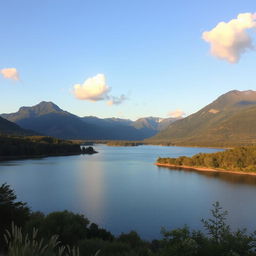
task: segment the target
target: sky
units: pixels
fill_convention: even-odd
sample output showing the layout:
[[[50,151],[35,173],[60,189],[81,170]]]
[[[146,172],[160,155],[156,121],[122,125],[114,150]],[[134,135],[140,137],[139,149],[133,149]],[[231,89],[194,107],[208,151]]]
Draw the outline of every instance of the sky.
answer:
[[[97,116],[101,118],[114,117],[134,119],[142,117],[153,116],[165,118],[172,116],[187,116],[197,111],[214,100],[222,94],[232,90],[256,90],[255,77],[256,55],[254,48],[256,41],[256,9],[255,0],[236,1],[232,0],[213,1],[197,0],[90,0],[0,0],[0,113],[16,112],[21,106],[33,106],[42,101],[52,101],[61,108],[79,116]]]

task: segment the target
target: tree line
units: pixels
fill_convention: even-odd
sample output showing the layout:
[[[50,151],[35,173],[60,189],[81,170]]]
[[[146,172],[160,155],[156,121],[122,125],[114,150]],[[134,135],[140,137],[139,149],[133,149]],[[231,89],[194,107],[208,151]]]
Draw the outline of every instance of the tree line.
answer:
[[[10,157],[25,156],[23,157],[30,156],[43,156],[60,155],[77,154],[81,154],[81,149],[79,144],[72,143],[71,141],[61,140],[56,138],[44,136],[17,136],[19,137],[11,136],[0,136],[0,158],[4,159]]]
[[[191,157],[183,156],[176,158],[163,158],[159,157],[157,160],[157,163],[162,164],[167,164],[179,166],[203,167],[218,169],[232,170],[236,171],[255,172],[256,170],[256,146],[244,146],[242,147],[238,147],[220,152],[212,153],[200,153],[195,155]]]

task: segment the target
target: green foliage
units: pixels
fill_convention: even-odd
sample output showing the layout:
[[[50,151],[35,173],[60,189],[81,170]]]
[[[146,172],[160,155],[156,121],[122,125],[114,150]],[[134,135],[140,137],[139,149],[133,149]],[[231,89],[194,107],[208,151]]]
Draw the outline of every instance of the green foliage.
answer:
[[[202,221],[206,230],[208,231],[208,233],[214,241],[218,243],[222,240],[223,236],[229,232],[230,232],[230,228],[226,223],[226,218],[228,214],[228,212],[226,211],[222,211],[222,207],[220,206],[219,202],[217,202],[213,204],[213,209],[211,210],[212,216],[213,217],[207,220],[203,219],[202,220]]]
[[[163,228],[162,231],[161,231],[164,237],[165,245],[163,251],[163,255],[187,256],[189,256],[197,255],[197,254],[199,246],[196,240],[191,233],[188,227],[186,225],[184,228],[174,229],[176,230],[168,231]]]
[[[39,216],[34,217],[34,221],[38,221],[37,226],[40,236],[49,238],[54,235],[58,235],[59,239],[62,244],[76,245],[78,241],[86,238],[88,230],[87,229],[89,222],[89,220],[82,215],[77,214],[67,211],[63,211],[61,212],[54,212],[49,214],[43,218]],[[30,228],[32,226],[30,223]]]
[[[99,255],[110,256],[117,255],[115,256],[127,255],[130,251],[131,253],[131,249],[128,244],[123,243],[118,241],[106,241],[99,239],[93,238],[95,239],[86,239],[79,242],[79,244],[80,254],[84,256],[89,256],[94,255],[98,253]]]
[[[93,223],[91,223],[87,231],[87,237],[90,239],[95,238],[99,238],[106,241],[112,241],[114,240],[114,236],[109,232],[104,229],[100,228],[99,227],[97,224]]]
[[[56,138],[50,137],[41,136],[19,137],[4,136],[0,136],[0,159],[8,159],[8,157],[12,158],[19,157],[32,157],[58,155],[80,154],[81,150],[80,145],[73,143],[69,141],[60,140]]]
[[[4,236],[6,241],[7,247],[8,256],[56,256],[79,256],[79,249],[74,247],[72,248],[69,246],[61,246],[57,235],[54,235],[48,239],[50,240],[45,241],[42,239],[38,240],[37,237],[38,230],[34,229],[30,238],[29,234],[23,234],[21,229],[14,225],[13,224],[10,231],[7,230]]]
[[[121,141],[118,140],[114,141],[108,141],[105,143],[109,146],[137,146],[145,144],[146,143],[144,143],[140,141]]]
[[[183,156],[176,158],[158,158],[157,163],[163,164],[167,164],[180,166],[203,167],[211,168],[216,169],[223,169],[237,171],[256,172],[256,146],[245,146],[243,147],[238,147],[221,152],[213,153],[201,153],[197,154],[192,157],[187,157]]]
[[[138,248],[143,246],[144,244],[144,243],[139,236],[136,231],[131,231],[131,232],[126,234],[122,234],[118,237],[118,241],[128,244],[132,248]]]
[[[15,193],[10,187],[10,186],[5,183],[0,187],[0,242],[0,251],[4,244],[3,241],[3,235],[5,230],[10,228],[12,222],[19,226],[24,226],[24,225],[29,218],[30,211],[26,204],[26,203],[20,201],[16,201],[17,198]]]
[[[29,211],[25,203],[20,202],[16,202],[16,196],[13,190],[7,185],[3,184],[0,190],[0,214],[4,214],[2,210],[7,209],[9,213],[15,212],[8,221],[13,221],[12,227],[9,225],[5,235],[6,249],[5,247],[6,256],[68,256],[86,256],[97,255],[102,256],[170,256],[256,256],[256,232],[248,234],[246,230],[240,230],[232,231],[226,222],[228,212],[224,211],[218,202],[214,203],[210,218],[202,221],[205,231],[190,230],[188,226],[172,230],[162,229],[163,239],[149,242],[143,241],[135,231],[115,237],[109,232],[92,223],[82,215],[72,213],[67,211],[59,212],[55,212],[45,215],[39,212],[34,212],[29,215]],[[21,226],[26,224],[23,233],[21,228],[14,225],[14,222]],[[1,215],[1,224],[6,223]]]
[[[184,228],[168,231],[163,228],[162,233],[164,236],[164,242],[158,251],[160,251],[160,255],[185,256],[225,256],[255,256],[256,244],[255,245],[256,238],[256,234],[247,234],[246,230],[239,230],[232,232],[226,222],[227,212],[222,210],[222,208],[218,202],[213,204],[213,208],[211,211],[212,216],[206,220],[202,220],[203,224],[208,235],[206,235],[199,231],[190,231],[186,225]]]

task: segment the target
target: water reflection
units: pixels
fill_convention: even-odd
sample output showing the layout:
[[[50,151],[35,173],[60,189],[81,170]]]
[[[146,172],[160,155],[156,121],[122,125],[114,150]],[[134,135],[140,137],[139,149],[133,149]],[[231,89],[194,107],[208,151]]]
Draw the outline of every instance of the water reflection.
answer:
[[[105,184],[104,180],[105,180],[104,174],[105,175],[104,169],[103,162],[99,162],[95,163],[96,162],[78,161],[76,167],[79,171],[77,177],[77,182],[76,193],[80,196],[76,198],[78,204],[78,208],[83,209],[91,209],[86,213],[90,220],[97,221],[99,223],[104,223],[105,209],[105,205],[107,202],[106,198]]]
[[[194,169],[188,169],[169,167],[158,166],[159,169],[163,169],[161,168],[168,169],[174,171],[179,171],[187,173],[195,173],[199,175],[201,175],[210,179],[220,179],[228,183],[237,184],[243,184],[255,186],[256,184],[256,176],[250,175],[233,174],[231,173],[217,172],[198,171]]]

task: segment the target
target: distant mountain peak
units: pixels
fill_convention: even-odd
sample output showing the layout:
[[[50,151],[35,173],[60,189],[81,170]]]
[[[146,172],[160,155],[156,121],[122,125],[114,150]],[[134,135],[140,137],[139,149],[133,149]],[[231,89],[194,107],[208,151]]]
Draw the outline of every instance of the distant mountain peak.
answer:
[[[45,101],[43,101],[41,102],[35,106],[33,107],[38,107],[51,110],[60,111],[64,111],[57,106],[57,105],[50,101],[49,102]]]
[[[256,91],[252,90],[246,90],[242,91],[236,90],[232,90],[220,96],[221,97],[229,95],[229,96],[231,95],[242,96],[246,96],[244,97],[249,96],[251,96],[249,95],[254,96],[256,95]]]
[[[60,112],[64,111],[57,106],[57,105],[52,102],[43,101],[38,104],[30,107],[26,106],[21,107],[18,112],[30,111],[28,112],[32,113],[33,112],[38,115],[43,114],[45,114],[53,112]]]
[[[43,101],[38,104],[30,107],[26,106],[21,107],[18,111],[19,112],[8,114],[2,114],[1,116],[13,122],[17,122],[20,120],[26,119],[29,118],[36,118],[36,117],[54,113],[61,113],[59,114],[68,113],[61,109],[55,104],[53,102],[49,102]]]

